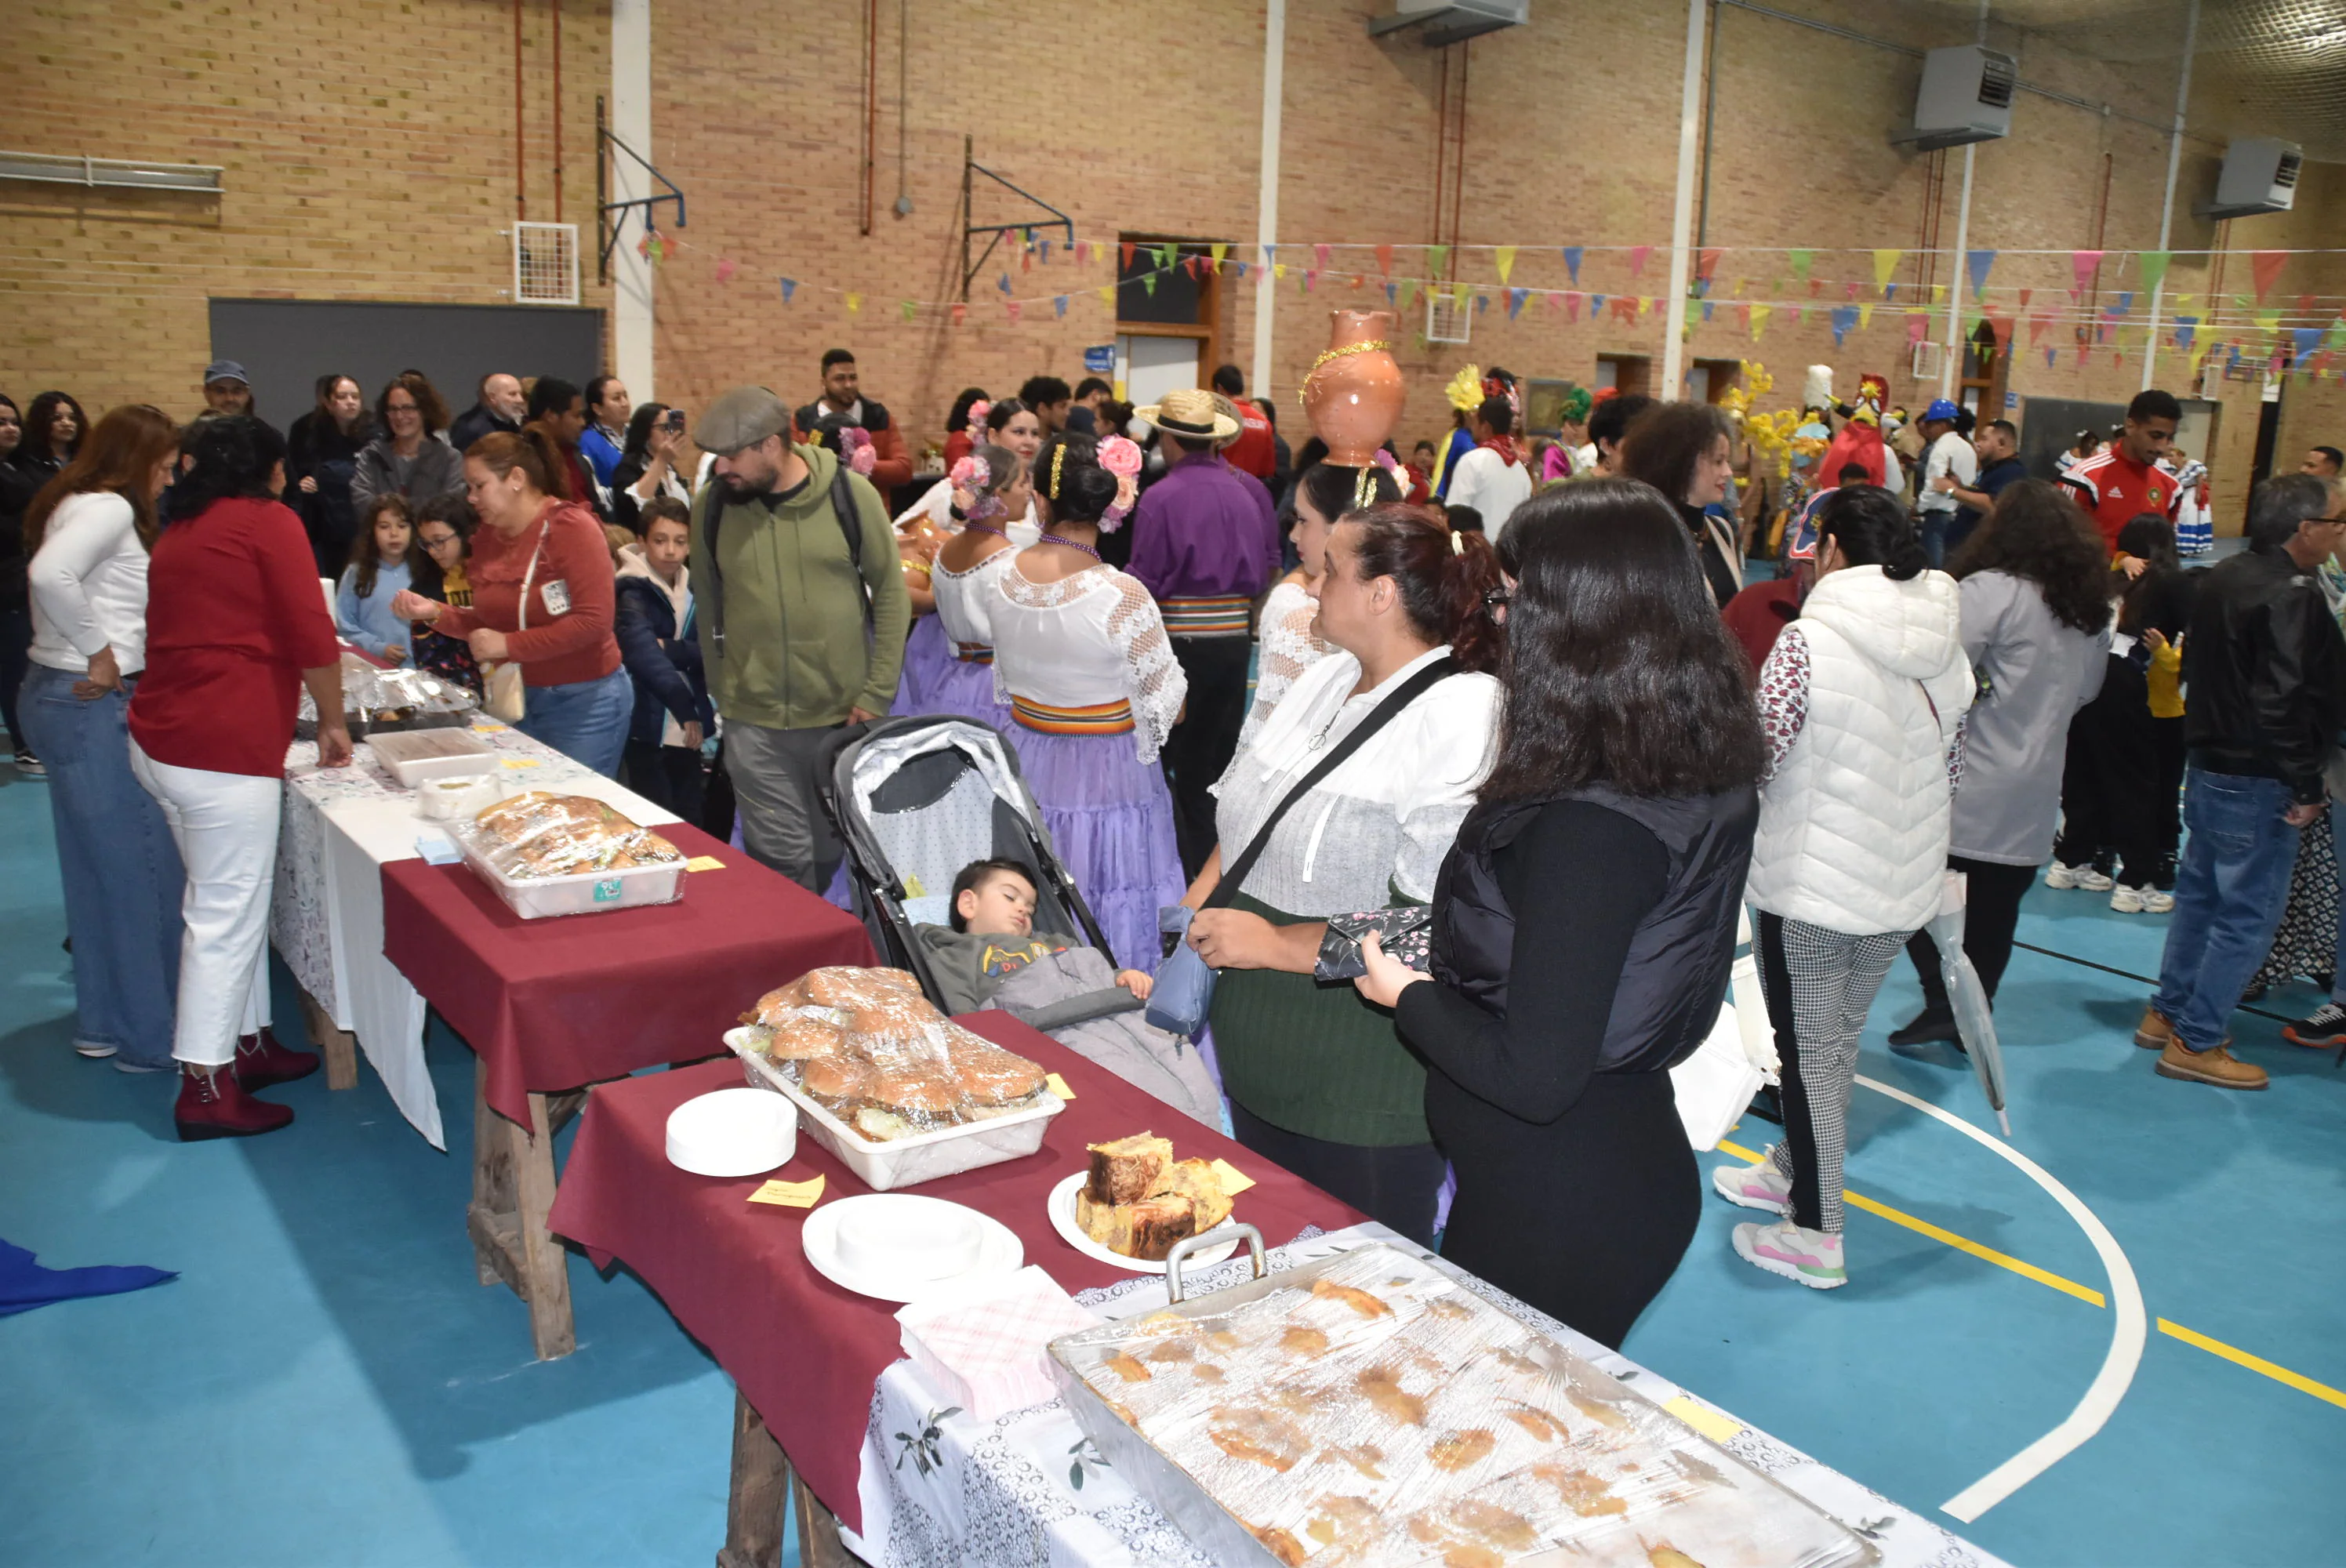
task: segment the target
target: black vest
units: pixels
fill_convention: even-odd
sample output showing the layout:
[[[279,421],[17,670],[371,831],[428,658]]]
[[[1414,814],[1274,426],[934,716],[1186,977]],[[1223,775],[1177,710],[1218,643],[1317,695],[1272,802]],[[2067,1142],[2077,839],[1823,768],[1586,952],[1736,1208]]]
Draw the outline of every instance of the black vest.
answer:
[[[1757,789],[1744,789],[1710,796],[1662,799],[1626,797],[1604,786],[1591,786],[1544,799],[1479,805],[1468,815],[1442,869],[1434,895],[1430,972],[1495,1015],[1504,1017],[1516,920],[1502,891],[1494,859],[1552,800],[1584,800],[1619,813],[1652,831],[1668,854],[1668,878],[1662,898],[1638,924],[1611,1003],[1597,1072],[1652,1072],[1672,1067],[1692,1054],[1712,1028],[1725,996],[1759,809]],[[1603,888],[1543,889],[1543,897],[1603,898]]]

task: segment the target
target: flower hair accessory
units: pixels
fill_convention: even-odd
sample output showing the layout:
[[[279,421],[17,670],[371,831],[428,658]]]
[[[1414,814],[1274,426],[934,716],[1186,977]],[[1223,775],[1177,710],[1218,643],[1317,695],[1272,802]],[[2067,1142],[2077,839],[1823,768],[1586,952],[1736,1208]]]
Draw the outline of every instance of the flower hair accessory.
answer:
[[[853,472],[867,477],[872,473],[876,464],[876,453],[870,433],[862,427],[849,426],[839,431],[840,448],[842,458]]]
[[[1114,533],[1131,511],[1137,498],[1137,480],[1144,459],[1137,444],[1123,435],[1111,435],[1098,443],[1096,456],[1101,467],[1117,479],[1116,500],[1105,510],[1099,524],[1104,533]]]
[[[954,463],[949,474],[949,482],[954,487],[975,494],[991,488],[992,477],[988,464],[983,457],[972,454],[964,457]]]
[[[964,415],[964,431],[984,432],[991,407],[988,401],[980,399],[970,405]]]

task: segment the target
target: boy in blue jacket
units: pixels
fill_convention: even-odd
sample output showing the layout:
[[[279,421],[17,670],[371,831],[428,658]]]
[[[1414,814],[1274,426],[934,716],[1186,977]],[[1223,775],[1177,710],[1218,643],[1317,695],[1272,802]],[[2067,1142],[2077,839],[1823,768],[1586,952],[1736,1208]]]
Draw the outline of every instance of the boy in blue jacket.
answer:
[[[642,505],[645,537],[619,551],[616,576],[616,636],[637,697],[620,777],[629,789],[696,824],[703,812],[704,778],[701,747],[715,722],[696,628],[694,598],[688,583],[689,514],[684,504],[662,496]]]

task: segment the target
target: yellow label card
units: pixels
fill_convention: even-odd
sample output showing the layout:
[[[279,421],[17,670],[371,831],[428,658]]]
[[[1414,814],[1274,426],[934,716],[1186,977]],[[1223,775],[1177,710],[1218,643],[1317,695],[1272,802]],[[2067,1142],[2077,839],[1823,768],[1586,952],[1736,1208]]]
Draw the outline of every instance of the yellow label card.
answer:
[[[1064,1101],[1071,1101],[1076,1097],[1063,1078],[1057,1073],[1046,1073],[1046,1086],[1047,1091]]]
[[[724,862],[712,856],[702,855],[691,858],[686,862],[686,870],[695,872],[710,871],[724,869]]]
[[[1739,1422],[1685,1395],[1681,1395],[1665,1403],[1663,1409],[1704,1436],[1715,1441],[1725,1442],[1745,1429]]]
[[[790,1182],[779,1179],[769,1180],[750,1196],[750,1202],[802,1208],[812,1208],[822,1196],[826,1179],[824,1176],[819,1175],[809,1181]]]
[[[1245,1176],[1225,1160],[1219,1158],[1212,1162],[1211,1167],[1226,1196],[1235,1196],[1257,1185],[1253,1178]]]

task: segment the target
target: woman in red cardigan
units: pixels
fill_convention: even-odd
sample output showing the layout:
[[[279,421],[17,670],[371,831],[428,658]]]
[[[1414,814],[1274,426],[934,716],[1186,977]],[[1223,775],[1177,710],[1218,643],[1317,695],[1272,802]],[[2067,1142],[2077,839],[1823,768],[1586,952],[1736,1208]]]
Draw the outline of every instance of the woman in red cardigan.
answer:
[[[614,568],[602,524],[586,506],[556,499],[552,479],[564,457],[542,429],[532,425],[518,433],[493,433],[475,442],[464,459],[467,494],[482,522],[466,570],[474,589],[471,607],[458,607],[404,590],[393,600],[394,615],[464,638],[482,667],[511,661],[520,666],[525,687],[525,710],[518,729],[606,776],[617,777],[635,699],[614,635]]]

